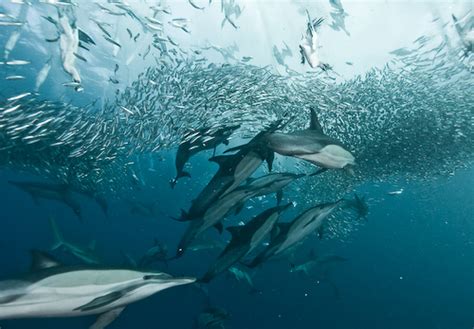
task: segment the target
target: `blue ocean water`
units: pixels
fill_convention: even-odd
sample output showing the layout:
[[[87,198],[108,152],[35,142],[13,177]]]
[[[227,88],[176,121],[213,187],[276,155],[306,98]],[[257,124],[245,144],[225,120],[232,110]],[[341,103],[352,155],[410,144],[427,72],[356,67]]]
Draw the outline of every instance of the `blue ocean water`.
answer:
[[[317,272],[308,276],[290,273],[288,261],[269,263],[256,273],[254,280],[262,294],[249,294],[247,287],[223,276],[209,286],[212,303],[226,309],[232,314],[228,324],[228,328],[305,328],[311,326],[323,328],[470,328],[474,320],[472,313],[474,290],[472,282],[474,271],[471,260],[474,254],[472,217],[473,171],[465,170],[448,179],[443,179],[435,184],[407,184],[402,196],[386,196],[387,187],[364,186],[363,193],[374,199],[384,199],[381,203],[371,207],[367,224],[346,242],[309,240],[297,253],[304,258],[313,247],[349,258],[348,262],[334,266],[330,271],[331,280],[337,285],[339,296],[335,295],[330,286],[319,280]],[[48,214],[53,213],[71,241],[87,241],[97,239],[98,252],[109,263],[121,263],[119,250],[125,249],[136,255],[149,247],[155,237],[170,244],[178,239],[184,228],[163,216],[154,220],[130,215],[127,208],[117,202],[111,204],[110,218],[106,219],[93,203],[85,202],[87,221],[83,225],[64,207],[49,205],[38,207],[23,192],[13,190],[5,181],[19,176],[6,171],[2,175],[2,228],[1,266],[4,276],[14,275],[29,268],[29,248],[49,249],[53,238],[47,222]],[[206,303],[206,297],[197,289],[190,287],[177,287],[130,306],[114,325],[117,328],[129,328],[133,326],[187,328],[192,327],[194,319]],[[93,317],[88,318],[12,320],[2,321],[2,328],[29,328],[33,326],[45,328],[83,328],[93,322]],[[202,273],[204,264],[212,261],[217,252],[195,254],[169,266],[168,271],[174,273]],[[175,200],[183,191],[177,190],[172,193],[155,193],[161,204],[177,206]]]
[[[240,124],[229,145],[219,145],[215,152],[220,156],[230,147],[244,143],[278,119],[289,120],[285,132],[308,128],[308,107],[317,105],[324,132],[348,145],[356,160],[353,174],[334,168],[284,189],[283,202],[293,202],[294,207],[282,215],[282,223],[290,220],[312,205],[363,196],[369,209],[364,219],[347,212],[330,218],[321,237],[311,234],[287,254],[269,260],[255,269],[239,268],[252,278],[253,287],[225,272],[208,283],[170,288],[128,306],[109,328],[355,328],[458,329],[474,327],[474,203],[472,53],[458,27],[472,34],[472,3],[345,2],[247,1],[195,1],[142,2],[125,5],[118,1],[87,3],[82,1],[21,4],[0,1],[1,21],[22,24],[1,26],[0,43],[4,52],[0,72],[0,202],[1,208],[0,275],[3,280],[30,271],[30,250],[48,251],[67,265],[80,265],[84,262],[62,249],[51,250],[55,239],[48,219],[54,218],[66,240],[82,246],[95,245],[94,252],[101,261],[99,266],[130,267],[125,254],[137,261],[157,241],[168,249],[171,258],[188,225],[171,219],[187,208],[218,170],[218,165],[208,161],[214,150],[205,150],[191,158],[185,168],[192,178],[181,178],[173,190],[168,183],[176,175],[175,158],[180,143],[189,129]],[[78,50],[88,60],[74,59],[82,80],[70,87],[71,75],[65,72],[59,42],[43,40],[64,34],[41,16],[57,19],[63,14],[77,22],[97,43]],[[187,252],[180,259],[152,263],[151,270],[200,278],[215,261],[232,236],[209,229],[202,242],[220,241],[221,247]],[[58,183],[82,189],[90,189],[106,198],[107,216],[92,198],[75,192],[74,197],[81,207],[82,221],[62,202],[35,199],[9,182],[14,181]],[[333,67],[329,70],[300,63],[299,42],[308,25],[307,11],[315,18],[324,16],[325,22],[316,30],[320,35],[321,61]],[[97,316],[62,318],[1,319],[3,304],[0,297],[0,328],[89,328]],[[273,194],[248,200],[241,214],[223,219],[225,226],[243,224],[276,202]],[[274,172],[313,173],[315,165],[279,154],[274,161]],[[344,262],[311,268],[308,273],[291,270],[315,255],[344,256]],[[230,314],[224,322],[202,327],[196,324],[200,314],[212,305]],[[53,63],[44,83],[35,92],[36,77],[50,58]],[[281,65],[271,47],[292,49],[292,55]],[[139,202],[153,205],[152,216],[143,216],[133,210]],[[268,173],[265,163],[250,175],[255,178]],[[111,45],[100,28],[105,28],[120,47]],[[54,144],[59,141],[71,146],[56,152]],[[9,65],[11,60],[29,60],[27,65]],[[16,29],[22,32],[17,41],[11,41]],[[33,137],[24,139],[23,129],[27,129]],[[385,24],[386,31],[377,30],[377,24]],[[25,79],[6,79],[19,74]],[[162,32],[157,21],[166,26]]]

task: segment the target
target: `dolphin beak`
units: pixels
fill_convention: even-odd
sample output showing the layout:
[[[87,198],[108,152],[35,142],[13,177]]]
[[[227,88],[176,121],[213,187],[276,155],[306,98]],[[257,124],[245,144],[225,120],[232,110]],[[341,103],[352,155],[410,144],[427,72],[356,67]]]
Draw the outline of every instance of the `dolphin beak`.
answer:
[[[180,277],[176,278],[172,278],[168,281],[174,283],[175,286],[188,284],[193,283],[197,280],[196,278],[192,277]]]

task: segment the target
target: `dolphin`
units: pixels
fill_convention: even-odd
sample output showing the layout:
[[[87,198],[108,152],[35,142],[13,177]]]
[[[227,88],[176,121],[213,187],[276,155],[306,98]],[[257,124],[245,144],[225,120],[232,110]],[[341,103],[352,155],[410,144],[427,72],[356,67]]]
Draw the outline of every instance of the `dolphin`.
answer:
[[[230,267],[227,272],[228,272],[229,276],[233,277],[237,282],[241,282],[246,284],[250,289],[251,294],[252,293],[257,292],[259,291],[256,289],[251,276],[248,272],[241,268],[236,265]]]
[[[334,202],[320,204],[306,210],[292,221],[288,223],[279,223],[277,226],[278,230],[271,240],[269,245],[256,257],[251,262],[245,265],[251,268],[255,267],[272,257],[280,254],[294,246],[305,239],[309,235],[316,231],[322,236],[322,230],[325,219],[333,212],[342,200]]]
[[[281,202],[283,195],[282,189],[294,181],[302,177],[308,176],[305,174],[281,173],[272,173],[256,178],[248,178],[248,185],[254,187],[259,192],[254,196],[260,196],[272,193],[276,193],[277,199],[277,205]]]
[[[63,236],[59,229],[55,220],[51,216],[49,219],[50,223],[55,239],[54,245],[52,246],[51,250],[62,248],[67,252],[79,259],[88,264],[100,264],[101,262],[95,253],[95,240],[86,248],[74,244],[66,241]]]
[[[280,192],[283,187],[302,175],[290,174],[277,174],[270,178],[264,176],[253,180],[250,184],[244,185],[239,187],[215,201],[205,212],[199,219],[191,221],[188,227],[178,245],[177,252],[175,258],[179,257],[185,252],[195,239],[198,236],[208,229],[213,226],[221,233],[223,229],[221,221],[234,209],[237,215],[242,209],[246,201],[254,197],[264,195],[271,193]]]
[[[322,168],[321,172],[328,169],[336,169],[349,168],[355,164],[355,159],[351,152],[347,150],[343,144],[339,141],[326,135],[323,130],[319,122],[314,108],[310,108],[310,125],[308,129],[301,130],[288,133],[272,133],[266,136],[267,146],[272,150],[282,155],[296,157],[310,162]]]
[[[224,322],[231,316],[228,312],[222,309],[213,307],[207,307],[203,312],[199,314],[194,323],[193,329],[224,329]]]
[[[307,260],[299,264],[290,263],[290,273],[296,273],[300,272],[309,275],[311,270],[316,267],[326,266],[333,263],[344,262],[349,260],[341,256],[333,255],[317,256],[312,249]]]
[[[187,249],[197,237],[210,228],[214,226],[221,234],[223,228],[221,220],[234,209],[257,193],[254,190],[241,187],[217,200],[213,205],[211,205],[201,218],[189,222],[188,227],[178,245],[176,254],[176,258],[182,256]]]
[[[177,174],[170,182],[171,187],[174,188],[178,180],[182,177],[191,177],[190,173],[183,170],[185,165],[191,157],[200,152],[205,150],[214,149],[214,153],[217,146],[221,144],[228,145],[228,139],[234,131],[238,129],[241,125],[234,125],[232,126],[223,127],[216,130],[208,127],[190,131],[185,134],[182,141],[179,146],[176,154],[175,163]]]
[[[78,217],[82,221],[81,207],[78,202],[74,199],[70,190],[66,184],[58,184],[37,182],[23,181],[9,181],[10,184],[15,186],[31,195],[32,198],[37,204],[39,199],[43,199],[54,200],[62,203],[69,207]]]
[[[165,262],[166,264],[167,253],[168,251],[167,246],[155,239],[154,241],[154,245],[149,249],[146,252],[143,256],[138,263],[139,267],[146,268],[150,266],[152,264],[156,262]]]
[[[92,328],[103,328],[112,321],[127,305],[146,298],[162,290],[173,287],[193,283],[196,279],[189,277],[173,277],[167,274],[159,272],[133,270],[122,268],[106,268],[79,266],[64,266],[50,256],[40,251],[32,251],[33,260],[31,272],[14,279],[0,281],[0,319],[36,318],[41,317],[72,317],[99,314],[99,318]]]
[[[232,239],[225,249],[218,257],[215,263],[210,268],[200,281],[207,283],[219,274],[227,270],[248,254],[257,248],[270,233],[278,220],[281,213],[293,205],[290,203],[283,206],[277,206],[266,210],[256,216],[245,225],[229,227],[227,229],[232,235]]]
[[[203,251],[207,251],[209,252],[215,250],[221,250],[225,248],[226,244],[225,242],[219,239],[214,239],[210,237],[205,234],[204,234],[199,237],[195,239],[194,240],[188,248],[189,251],[198,252]]]
[[[345,207],[347,207],[353,209],[357,214],[357,219],[364,218],[365,220],[369,212],[369,208],[365,199],[365,197],[360,197],[356,194],[354,194],[354,199],[352,200],[345,200]]]
[[[236,188],[251,175],[260,166],[263,161],[267,162],[269,170],[271,171],[274,157],[274,152],[266,148],[264,140],[265,136],[279,128],[281,121],[277,121],[268,128],[258,134],[254,137],[246,144],[229,149],[225,153],[237,151],[236,154],[216,156],[209,159],[210,161],[215,162],[219,165],[219,169],[207,185],[193,201],[190,208],[187,212],[182,209],[181,218],[172,218],[181,221],[193,220],[201,218],[208,208],[220,197],[232,191]]]

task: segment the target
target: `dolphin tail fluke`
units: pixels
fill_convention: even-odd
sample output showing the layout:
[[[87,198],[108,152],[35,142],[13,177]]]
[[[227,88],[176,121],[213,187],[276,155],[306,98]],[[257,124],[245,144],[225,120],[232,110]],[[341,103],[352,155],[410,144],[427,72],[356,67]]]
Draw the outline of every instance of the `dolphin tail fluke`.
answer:
[[[169,182],[172,189],[175,187],[178,181],[178,179],[185,177],[191,178],[191,174],[188,172],[184,171],[180,171],[176,176],[176,177],[170,180],[170,182]]]
[[[65,241],[59,229],[55,220],[51,217],[49,219],[51,227],[53,232],[54,238],[54,243],[52,247],[51,246],[51,250],[55,250],[61,247],[65,244]]]

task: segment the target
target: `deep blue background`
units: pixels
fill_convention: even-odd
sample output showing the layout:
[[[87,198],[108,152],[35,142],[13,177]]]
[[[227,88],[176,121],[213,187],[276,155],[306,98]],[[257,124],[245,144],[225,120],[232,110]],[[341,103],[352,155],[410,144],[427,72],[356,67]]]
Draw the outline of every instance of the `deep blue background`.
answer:
[[[474,183],[474,170],[459,171],[454,177],[434,179],[431,183],[380,184],[368,183],[360,187],[358,193],[368,196],[371,206],[367,222],[348,236],[345,242],[333,240],[310,240],[298,250],[297,257],[304,261],[310,249],[345,257],[350,261],[332,266],[329,275],[341,293],[338,299],[331,288],[323,280],[318,284],[321,274],[317,269],[309,276],[289,272],[289,263],[285,261],[270,262],[255,272],[254,281],[261,294],[248,294],[248,287],[225,276],[220,277],[210,284],[209,291],[212,305],[224,308],[231,313],[227,328],[321,328],[362,329],[372,328],[461,329],[474,327]],[[158,202],[157,207],[163,214],[155,220],[132,215],[125,203],[118,200],[110,200],[110,216],[106,219],[96,204],[86,199],[81,199],[85,215],[85,223],[81,224],[65,206],[46,201],[37,206],[28,195],[6,183],[10,179],[36,179],[40,178],[7,171],[0,172],[0,199],[2,228],[0,238],[0,273],[3,278],[28,270],[29,264],[29,248],[47,249],[52,245],[52,236],[47,218],[50,214],[55,217],[66,239],[86,246],[91,240],[97,240],[97,251],[107,264],[120,265],[123,261],[121,251],[129,252],[138,258],[152,244],[155,237],[168,245],[172,254],[185,225],[170,220],[166,215],[176,215],[181,207],[185,207],[216,169],[201,157],[193,159],[192,175],[201,179],[182,180],[174,191],[169,188],[167,181],[174,173],[170,163],[172,156],[171,152],[149,162],[145,167],[152,168],[145,176],[149,189],[130,191],[130,198]],[[198,288],[188,286],[168,290],[130,306],[114,324],[112,328],[191,328],[195,317],[206,305],[206,297]],[[65,319],[43,319],[0,321],[0,327],[9,329],[30,328],[85,328],[93,322],[93,317]],[[188,255],[164,269],[162,264],[155,267],[176,275],[201,275],[217,253],[197,252]],[[387,192],[402,187],[406,190],[402,195],[388,196]],[[57,255],[69,263],[76,261],[64,254]]]

